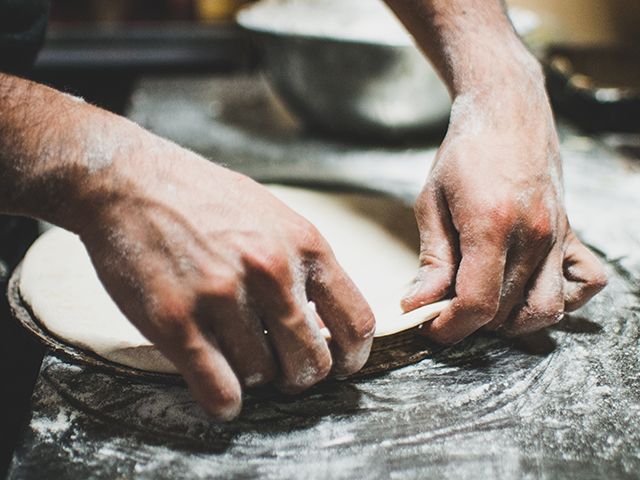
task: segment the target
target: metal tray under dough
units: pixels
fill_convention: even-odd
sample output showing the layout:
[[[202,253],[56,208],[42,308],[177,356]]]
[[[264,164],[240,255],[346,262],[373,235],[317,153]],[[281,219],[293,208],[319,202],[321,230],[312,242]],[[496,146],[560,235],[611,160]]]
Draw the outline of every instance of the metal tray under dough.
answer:
[[[54,352],[75,362],[91,366],[103,371],[123,376],[160,383],[184,383],[179,375],[147,371],[123,365],[107,360],[93,352],[70,344],[58,338],[47,330],[36,317],[22,297],[19,289],[21,269],[21,265],[17,266],[10,279],[7,293],[10,307],[14,318],[43,344]],[[370,356],[364,367],[351,377],[356,378],[379,373],[415,363],[439,351],[443,348],[434,344],[417,334],[418,328],[413,328],[396,334],[374,339]]]

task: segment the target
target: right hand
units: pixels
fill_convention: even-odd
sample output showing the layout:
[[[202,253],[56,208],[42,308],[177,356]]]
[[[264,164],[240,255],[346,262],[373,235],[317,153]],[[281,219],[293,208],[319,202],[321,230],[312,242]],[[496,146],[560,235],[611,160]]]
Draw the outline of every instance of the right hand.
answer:
[[[241,389],[273,382],[285,392],[297,392],[313,385],[330,374],[347,375],[358,371],[368,358],[375,326],[373,315],[362,295],[337,262],[327,242],[310,223],[283,204],[265,188],[246,177],[213,164],[164,140],[151,137],[153,143],[106,167],[83,208],[85,218],[78,230],[104,286],[128,319],[178,368],[196,399],[211,416],[225,421],[238,415],[241,407]],[[318,316],[331,332],[330,346],[321,334]]]

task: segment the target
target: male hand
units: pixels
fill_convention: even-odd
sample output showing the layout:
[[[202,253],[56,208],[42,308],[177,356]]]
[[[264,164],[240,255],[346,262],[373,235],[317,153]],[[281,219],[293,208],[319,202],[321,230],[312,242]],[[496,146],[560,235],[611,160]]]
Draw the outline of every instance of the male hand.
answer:
[[[448,133],[437,155],[426,185],[417,202],[416,213],[421,233],[421,266],[413,289],[402,302],[407,311],[448,296],[454,297],[451,305],[433,322],[424,326],[423,332],[434,341],[445,344],[454,344],[479,329],[496,330],[509,335],[517,335],[537,330],[558,322],[565,312],[579,308],[606,285],[606,276],[598,259],[576,237],[569,226],[563,202],[561,162],[557,137],[550,108],[542,85],[525,83],[517,92],[500,89],[491,89],[457,97],[454,103]]]
[[[308,388],[330,374],[348,375],[360,369],[369,355],[375,320],[362,295],[338,264],[328,244],[311,224],[283,204],[262,186],[243,176],[212,164],[172,144],[155,138],[119,166],[118,159],[106,170],[98,188],[93,188],[86,210],[88,217],[79,231],[104,286],[125,314],[178,368],[198,402],[214,417],[230,420],[240,412],[242,387],[253,387],[274,381],[284,392],[295,392]],[[320,332],[318,315],[331,332],[332,338],[330,347]],[[314,301],[316,312],[307,302]]]
[[[252,180],[223,168],[146,131],[131,122],[49,88],[14,77],[0,74],[0,149],[0,212],[38,217],[81,235],[101,281],[122,311],[179,369],[195,398],[213,416],[227,420],[237,415],[241,406],[241,389],[273,382],[286,392],[301,391],[326,377],[331,370],[342,377],[360,369],[368,358],[375,326],[373,314],[359,291],[337,262],[329,246],[313,226]],[[320,320],[332,332],[330,345],[320,332]]]

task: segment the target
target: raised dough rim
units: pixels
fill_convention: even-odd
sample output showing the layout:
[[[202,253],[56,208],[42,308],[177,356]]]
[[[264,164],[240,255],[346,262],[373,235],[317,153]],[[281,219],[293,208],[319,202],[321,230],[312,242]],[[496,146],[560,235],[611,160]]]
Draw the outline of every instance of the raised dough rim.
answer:
[[[70,345],[59,339],[49,332],[37,319],[20,294],[19,283],[22,262],[13,271],[8,284],[7,295],[12,314],[18,322],[40,341],[44,345],[58,355],[79,363],[110,373],[160,383],[185,384],[180,375],[146,371],[116,363],[105,359],[91,351]],[[378,362],[369,366],[369,362],[357,373],[349,378],[360,378],[380,373],[416,363],[445,348],[434,344],[416,335],[416,328],[398,334],[379,338],[377,342],[379,348],[372,350],[371,358],[382,356],[385,352],[389,353],[390,349],[383,349],[384,345],[416,343],[416,347],[414,351],[400,360],[391,355],[383,362]]]

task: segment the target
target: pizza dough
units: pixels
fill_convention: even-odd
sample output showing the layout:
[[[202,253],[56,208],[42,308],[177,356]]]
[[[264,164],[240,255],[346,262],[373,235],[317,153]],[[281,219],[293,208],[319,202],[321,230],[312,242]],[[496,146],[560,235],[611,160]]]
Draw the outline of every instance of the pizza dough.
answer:
[[[377,335],[387,335],[408,326],[415,326],[437,315],[444,305],[443,302],[422,308],[402,317],[399,301],[415,275],[418,262],[417,258],[418,234],[411,210],[397,201],[379,196],[349,193],[323,192],[283,186],[270,186],[270,191],[314,224],[330,243],[338,260],[360,289],[372,308],[377,320]],[[43,235],[31,248],[23,261],[19,287],[22,298],[30,307],[34,315],[48,331],[66,343],[92,351],[108,360],[128,366],[154,372],[175,373],[176,369],[126,318],[111,299],[100,282],[83,245],[76,235],[56,227]]]

